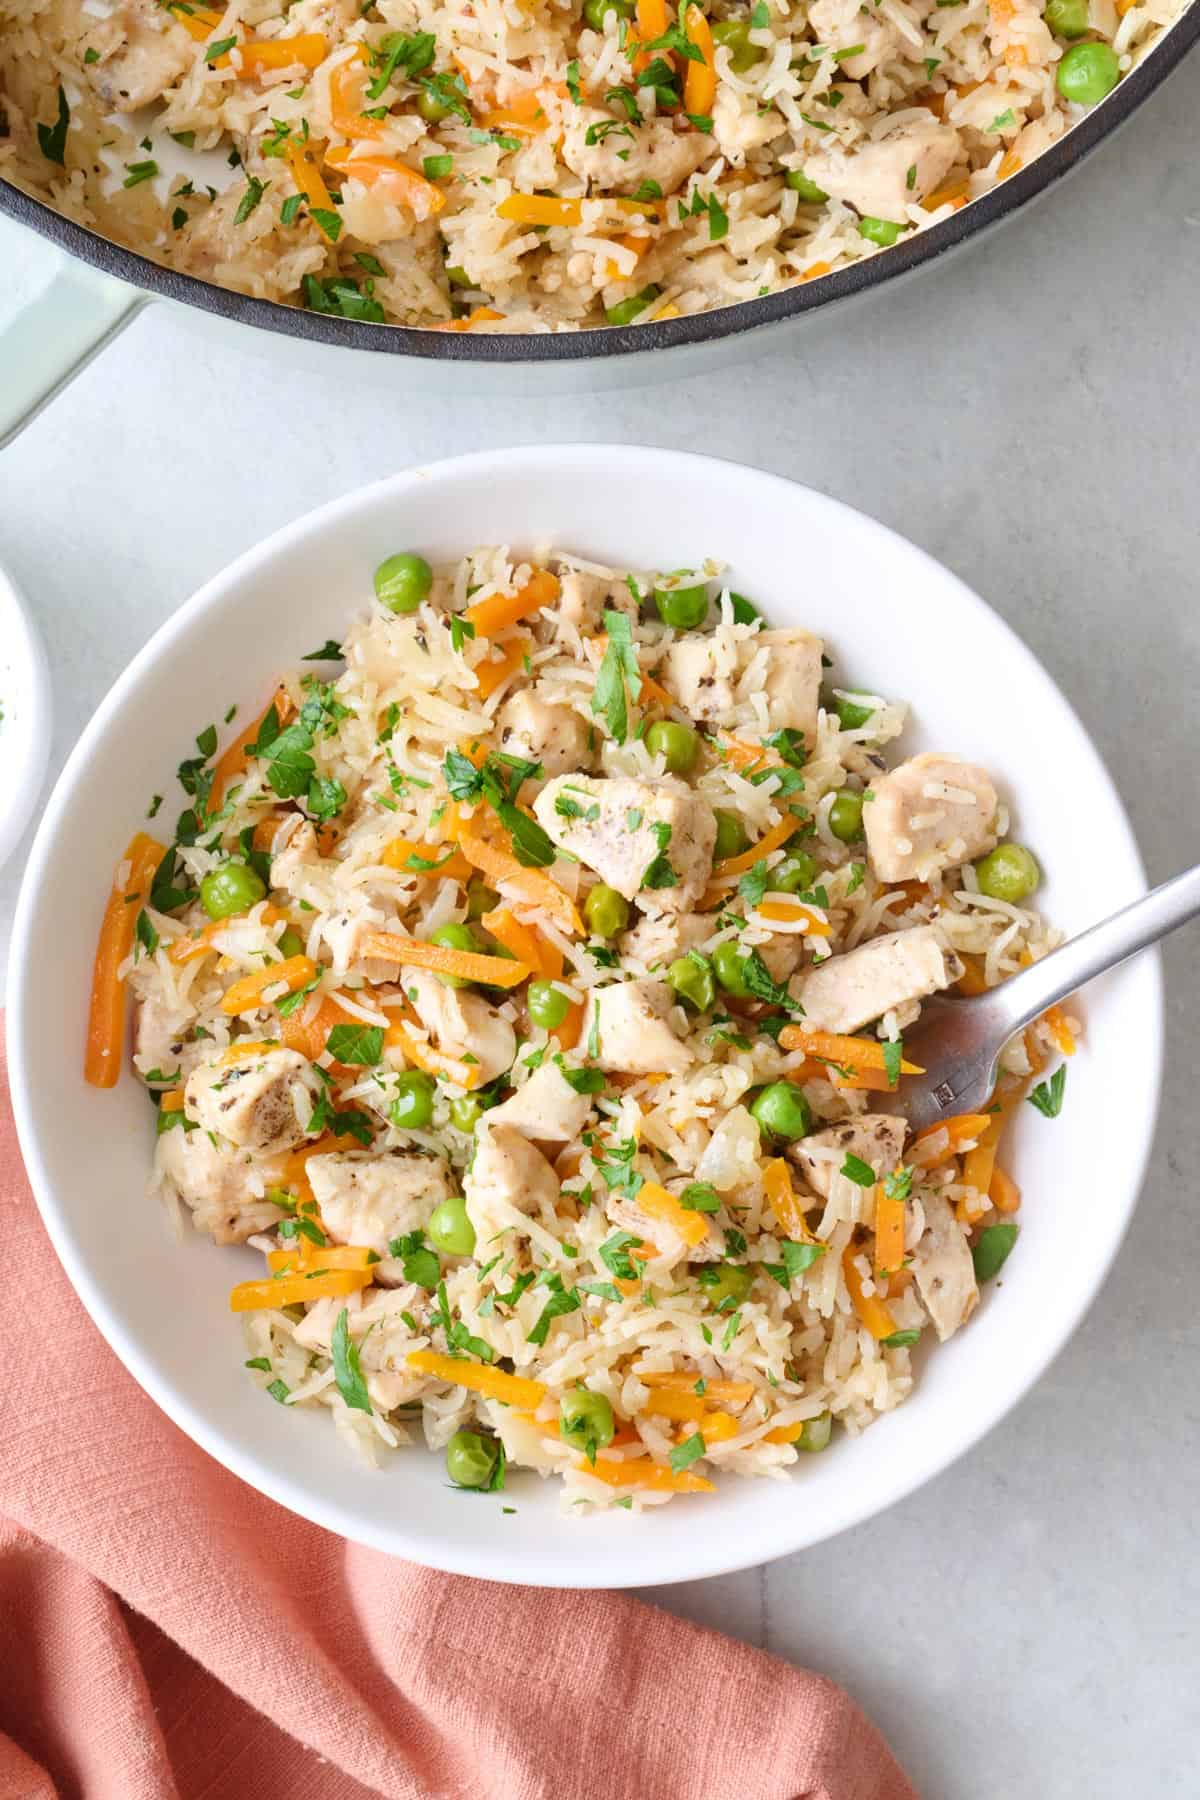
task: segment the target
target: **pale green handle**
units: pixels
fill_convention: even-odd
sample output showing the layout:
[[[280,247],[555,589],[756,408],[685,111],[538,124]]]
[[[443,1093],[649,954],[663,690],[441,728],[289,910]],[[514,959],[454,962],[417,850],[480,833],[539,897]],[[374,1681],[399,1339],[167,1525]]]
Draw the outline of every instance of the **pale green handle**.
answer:
[[[0,320],[0,449],[7,445],[68,382],[128,324],[146,302],[146,296],[126,284],[98,272],[60,251],[52,253],[29,231],[0,216],[0,266],[17,266],[34,245],[45,270],[34,289],[10,316]]]

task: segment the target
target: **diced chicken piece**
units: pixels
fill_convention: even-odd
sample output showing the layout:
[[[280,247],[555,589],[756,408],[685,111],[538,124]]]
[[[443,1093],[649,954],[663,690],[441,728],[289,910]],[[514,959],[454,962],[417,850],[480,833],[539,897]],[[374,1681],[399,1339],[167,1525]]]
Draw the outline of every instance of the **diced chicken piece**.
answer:
[[[667,649],[664,682],[683,710],[696,720],[718,724],[731,718],[736,703],[735,689],[738,675],[738,645],[731,633],[717,631],[706,635],[688,634],[680,637]]]
[[[763,686],[771,730],[793,729],[803,732],[807,749],[811,752],[815,744],[822,666],[823,643],[821,639],[799,627],[762,631],[746,644],[749,652],[766,647],[768,654]]]
[[[607,1071],[632,1073],[677,1072],[691,1064],[693,1054],[689,1046],[678,1038],[667,1019],[676,999],[667,983],[647,978],[616,983],[594,991],[590,1013],[584,1027],[590,1041],[593,1036],[599,1045],[592,1061]]]
[[[959,132],[930,118],[928,122],[913,123],[849,152],[836,148],[813,153],[803,164],[804,175],[830,195],[851,205],[862,215],[902,223],[908,219],[907,209],[935,190],[961,154]]]
[[[706,1236],[694,1245],[687,1241],[665,1220],[651,1217],[634,1201],[625,1200],[609,1194],[605,1204],[605,1214],[615,1228],[632,1233],[645,1244],[652,1247],[656,1255],[669,1259],[668,1266],[673,1266],[685,1259],[689,1262],[703,1263],[721,1260],[724,1255],[724,1238],[714,1224],[708,1223]]]
[[[447,987],[429,970],[404,968],[400,984],[440,1052],[459,1058],[470,1054],[478,1063],[480,1083],[487,1083],[511,1067],[517,1048],[514,1027],[479,995]]]
[[[196,1229],[210,1234],[214,1242],[220,1245],[242,1243],[255,1233],[272,1229],[283,1216],[279,1208],[264,1198],[266,1192],[281,1182],[283,1164],[257,1161],[247,1153],[216,1145],[206,1131],[177,1125],[158,1138],[157,1166],[169,1185],[190,1209]]]
[[[911,1256],[917,1289],[940,1340],[944,1342],[966,1321],[978,1303],[979,1295],[968,1238],[957,1222],[949,1203],[940,1195],[923,1192],[921,1200],[925,1215],[925,1230]]]
[[[334,974],[341,975],[359,962],[362,942],[366,935],[379,929],[378,921],[365,917],[361,910],[345,909],[326,915],[322,925],[322,936],[330,951]]]
[[[887,57],[895,54],[899,48],[899,36],[892,24],[876,15],[872,8],[861,6],[856,9],[847,8],[844,0],[813,0],[808,13],[809,23],[818,40],[836,53],[860,47],[859,53],[849,57],[843,55],[839,63],[839,73],[854,81],[862,80]]]
[[[497,721],[501,746],[505,752],[541,764],[547,778],[584,768],[588,757],[589,728],[583,717],[570,706],[548,702],[526,688],[508,698],[500,710]]]
[[[554,1208],[560,1196],[560,1183],[550,1163],[519,1129],[508,1123],[492,1124],[486,1120],[477,1133],[474,1161],[463,1182],[468,1214],[476,1232],[477,1254],[490,1257],[498,1246],[492,1244],[499,1234],[520,1225],[516,1215],[530,1215]]]
[[[619,945],[622,958],[636,960],[648,969],[665,966],[710,937],[714,929],[714,919],[704,914],[677,913],[652,915],[643,918],[620,938]]]
[[[89,32],[85,44],[99,59],[83,66],[101,100],[118,113],[129,113],[155,102],[187,69],[198,52],[191,38],[170,14],[151,0],[129,0]]]
[[[873,1169],[877,1179],[895,1169],[899,1165],[907,1130],[905,1119],[894,1115],[865,1113],[814,1133],[790,1146],[789,1154],[802,1172],[812,1190],[824,1200],[828,1200],[832,1180],[841,1170],[846,1155],[854,1155]],[[834,1161],[810,1153],[815,1150],[831,1150],[838,1153]]]
[[[946,949],[931,926],[918,926],[874,939],[844,954],[832,957],[794,976],[789,985],[792,996],[804,1010],[805,1022],[812,1028],[848,1034],[881,1017],[885,1012],[949,987],[962,974],[962,964],[954,952]]]
[[[271,867],[271,888],[297,893],[299,883],[314,870],[320,859],[315,829],[309,821],[296,814],[276,832]]]
[[[864,805],[863,820],[871,866],[881,881],[927,880],[933,875],[982,855],[996,844],[995,822],[998,802],[995,787],[985,770],[952,755],[922,752],[871,783],[872,798]]]
[[[578,857],[606,883],[631,900],[637,896],[650,910],[680,912],[693,910],[711,872],[716,823],[711,807],[681,782],[667,780],[651,783],[633,779],[564,776],[548,783],[534,802],[535,815],[554,842]],[[654,864],[656,880],[648,887],[643,882]],[[674,874],[671,884],[658,885],[658,878]]]
[[[507,1100],[486,1114],[489,1127],[501,1123],[514,1127],[530,1139],[548,1142],[567,1143],[579,1135],[592,1109],[592,1097],[575,1091],[555,1061],[548,1060],[532,1073],[528,1081]]]
[[[308,1060],[296,1051],[275,1047],[227,1062],[222,1058],[199,1065],[188,1078],[184,1088],[186,1116],[236,1146],[262,1152],[278,1152],[293,1148],[306,1139],[308,1123],[321,1090]]]
[[[743,95],[721,83],[713,109],[713,136],[722,154],[739,159],[747,152],[756,149],[778,137],[787,127],[783,117],[772,108],[760,109],[753,95]]]
[[[406,1359],[413,1346],[414,1332],[403,1316],[410,1311],[410,1296],[373,1287],[361,1295],[331,1297],[311,1304],[293,1331],[296,1344],[327,1357],[331,1354],[332,1335],[342,1310],[347,1310],[349,1335],[358,1349],[371,1400],[382,1412],[418,1398],[429,1377],[408,1367]]]
[[[167,1078],[180,1071],[186,1075],[212,1046],[202,1040],[198,1043],[190,1041],[190,1018],[187,1012],[174,1009],[157,995],[151,994],[141,999],[136,1006],[134,1022],[134,1062],[140,1074],[146,1078],[157,1072]]]
[[[590,181],[597,191],[633,192],[647,179],[655,180],[666,197],[680,188],[691,173],[713,154],[711,141],[700,132],[678,132],[670,121],[661,119],[632,128],[632,137],[611,134],[589,145],[586,140],[591,126],[611,123],[611,114],[586,107],[576,109],[563,135],[560,159],[576,174]]]
[[[603,609],[607,606],[613,610],[635,611],[635,604],[626,590],[623,603],[620,595],[614,593],[609,582],[601,577],[575,571],[565,571],[560,574],[560,591],[557,607],[558,614],[584,635],[590,635],[600,629]]]
[[[305,1169],[324,1222],[335,1242],[369,1247],[386,1259],[390,1241],[424,1228],[433,1209],[452,1193],[446,1160],[429,1154],[341,1152],[309,1157]]]

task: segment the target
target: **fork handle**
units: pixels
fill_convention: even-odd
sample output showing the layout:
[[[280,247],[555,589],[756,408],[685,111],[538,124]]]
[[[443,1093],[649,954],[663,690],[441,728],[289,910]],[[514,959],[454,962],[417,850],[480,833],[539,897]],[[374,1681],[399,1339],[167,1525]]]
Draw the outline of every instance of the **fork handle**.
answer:
[[[1006,1039],[1018,1032],[1047,1010],[1099,975],[1111,969],[1200,914],[1200,866],[1172,878],[1041,959],[1027,970],[1005,981],[986,998],[996,1006],[994,1016]]]

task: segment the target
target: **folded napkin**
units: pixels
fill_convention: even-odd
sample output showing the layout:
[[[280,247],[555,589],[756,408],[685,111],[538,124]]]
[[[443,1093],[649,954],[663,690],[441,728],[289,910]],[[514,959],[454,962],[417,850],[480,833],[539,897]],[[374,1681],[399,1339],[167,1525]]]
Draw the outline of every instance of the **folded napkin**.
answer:
[[[615,1593],[546,1592],[441,1575],[346,1542],[296,1517],[241,1483],[182,1435],[127,1375],[82,1310],[45,1236],[21,1166],[0,1051],[0,1225],[8,1272],[0,1334],[0,1797],[18,1800],[365,1800],[369,1796],[490,1800],[916,1800],[880,1736],[843,1691],[824,1679]]]

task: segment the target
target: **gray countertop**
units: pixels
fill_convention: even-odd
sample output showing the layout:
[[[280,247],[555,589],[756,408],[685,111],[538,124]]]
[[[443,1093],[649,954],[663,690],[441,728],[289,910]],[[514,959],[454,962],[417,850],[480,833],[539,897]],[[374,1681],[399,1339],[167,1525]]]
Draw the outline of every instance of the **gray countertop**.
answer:
[[[1130,125],[1040,207],[926,277],[828,319],[746,365],[633,392],[583,399],[398,402],[394,391],[283,374],[248,338],[225,350],[152,308],[39,419],[0,464],[0,553],[32,600],[51,656],[57,711],[54,768],[129,655],[200,582],[260,537],[316,504],[403,465],[476,447],[585,437],[696,448],[770,468],[848,500],[914,539],[984,595],[1032,645],[1089,724],[1130,809],[1153,878],[1164,878],[1200,852],[1195,736],[1200,634],[1194,575],[1197,525],[1200,237],[1195,141],[1200,65],[1194,58]],[[1110,1280],[1073,1343],[1017,1413],[946,1475],[867,1526],[759,1571],[656,1592],[655,1600],[841,1680],[882,1726],[926,1800],[1195,1796],[1200,1790],[1200,1576],[1191,1505],[1200,1456],[1197,1428],[1196,1172],[1200,1164],[1195,926],[1167,946],[1169,1069],[1155,1155],[1138,1217]],[[6,936],[17,882],[13,866],[0,879],[0,924]],[[1104,845],[1094,845],[1098,915],[1104,908]],[[1038,729],[1014,710],[1013,731]]]

